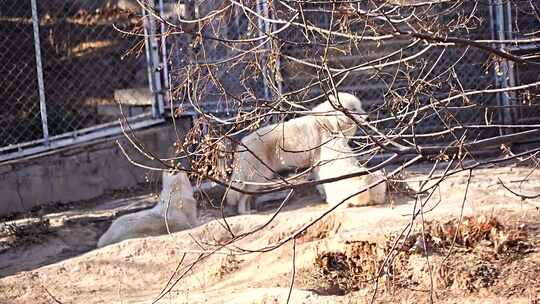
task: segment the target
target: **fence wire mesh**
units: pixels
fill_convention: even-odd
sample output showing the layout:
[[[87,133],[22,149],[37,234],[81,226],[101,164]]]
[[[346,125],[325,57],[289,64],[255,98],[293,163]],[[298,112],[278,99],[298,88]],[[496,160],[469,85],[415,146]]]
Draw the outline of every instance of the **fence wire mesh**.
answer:
[[[3,1],[0,5],[0,87],[0,98],[2,102],[0,109],[0,147],[21,142],[39,139],[43,135],[40,115],[37,80],[35,62],[35,52],[33,40],[33,31],[31,19],[32,15],[30,1],[23,2],[17,1]]]
[[[147,20],[153,14],[160,14],[168,22],[156,25],[156,31],[163,31],[165,39],[159,54],[167,64],[159,67],[165,87],[172,98],[195,113],[205,110],[232,119],[238,112],[258,108],[263,112],[272,109],[284,111],[282,98],[310,107],[314,103],[302,104],[328,88],[328,81],[320,81],[323,74],[322,62],[328,67],[339,90],[353,93],[362,100],[371,117],[377,119],[391,116],[403,110],[408,100],[424,106],[451,93],[495,88],[538,81],[538,71],[531,67],[513,64],[499,76],[499,61],[480,49],[455,45],[438,45],[406,36],[389,39],[368,39],[395,31],[385,22],[357,13],[370,8],[371,2],[353,4],[322,2],[304,3],[301,16],[288,3],[257,1],[231,2],[220,0],[145,0]],[[144,46],[143,40],[122,34],[117,28],[142,33],[141,7],[135,0],[114,1],[102,0],[80,1],[40,0],[37,8],[48,134],[54,136],[116,120],[119,116],[117,102],[123,105],[127,116],[150,111],[153,96],[148,87],[147,57],[128,54],[139,52]],[[0,2],[0,63],[1,98],[6,101],[0,112],[0,147],[41,139],[44,132],[39,99],[30,0]],[[497,16],[501,17],[505,39],[538,37],[537,5],[532,1],[445,1],[429,7],[426,13],[438,14],[440,25],[431,24],[439,33],[467,39],[497,40]],[[482,124],[500,122],[506,113],[501,110],[501,96],[494,94],[475,94],[469,101],[475,105],[468,108],[463,98],[447,104],[445,109],[416,121],[415,130],[427,133],[447,128],[448,124]],[[537,88],[509,95],[509,101],[516,110],[512,110],[512,119],[520,122],[535,121],[540,112],[520,110],[520,104],[537,102]],[[503,45],[518,55],[527,48],[537,47],[538,43],[529,45]],[[399,9],[404,16],[420,8],[404,4]],[[435,87],[421,82],[423,75],[438,82]],[[489,129],[477,131],[479,138],[498,131]],[[346,35],[328,35],[328,30],[345,31]],[[378,127],[392,129],[392,122],[381,122]],[[453,19],[466,23],[466,27],[452,26]],[[423,25],[421,19],[410,22]],[[393,60],[401,64],[386,65]],[[387,5],[398,3],[388,0]]]
[[[37,46],[41,52],[42,72],[48,133],[52,137],[118,120],[121,116],[117,103],[123,105],[124,115],[131,116],[147,112],[151,109],[152,96],[148,88],[148,73],[143,39],[125,35],[120,30],[133,31],[141,28],[140,8],[135,5],[127,6],[113,5],[115,1],[102,0],[82,1],[41,0],[37,2],[37,23],[39,27],[39,42]],[[40,100],[38,92],[35,46],[38,42],[33,32],[31,0],[18,1],[10,0],[0,2],[0,86],[0,97],[6,106],[0,107],[0,148],[43,138],[42,118],[40,114]]]
[[[248,1],[237,4],[215,0],[202,2],[188,1],[181,2],[184,21],[205,17],[203,22],[188,23],[173,19],[174,28],[183,33],[167,37],[175,96],[183,105],[196,106],[232,117],[240,110],[245,110],[254,105],[265,107],[276,106],[266,101],[285,96],[291,101],[301,102],[320,95],[325,88],[319,82],[324,62],[332,72],[339,90],[353,93],[362,100],[371,117],[378,119],[391,116],[405,109],[407,102],[415,101],[420,107],[453,94],[478,90],[495,89],[505,86],[501,79],[509,79],[512,75],[500,74],[501,62],[484,50],[462,45],[438,44],[404,35],[386,39],[369,39],[394,31],[389,25],[372,18],[364,20],[353,12],[370,9],[370,3],[338,4],[332,17],[332,3],[302,3],[301,19],[297,11],[286,4]],[[426,9],[426,14],[439,14],[438,25],[430,25],[443,36],[447,34],[464,39],[493,41],[496,37],[496,10],[500,4],[503,13],[508,14],[509,8],[531,3],[485,1],[440,2]],[[415,131],[423,133],[437,132],[458,125],[488,125],[501,123],[506,110],[497,94],[479,94],[465,98],[460,98],[446,104],[445,108],[415,121]],[[496,135],[499,131],[495,127],[467,131],[471,139]],[[521,21],[534,16],[523,9],[526,14],[514,19],[513,30],[519,32],[532,21]],[[450,135],[430,138],[437,141],[454,140],[462,135],[456,131]],[[404,16],[421,7],[405,5],[399,9]],[[326,35],[325,30],[346,31],[339,26],[346,26],[347,35]],[[391,121],[378,125],[382,129],[393,129]],[[423,26],[422,20],[412,20],[412,26]],[[520,72],[529,84],[536,80]],[[390,65],[385,63],[411,58],[399,64]],[[423,77],[437,84],[431,85],[420,81]],[[522,101],[521,96],[509,101],[515,104]],[[298,24],[283,26],[289,19]],[[261,22],[266,15],[271,22]],[[504,23],[508,16],[499,16]],[[514,14],[520,14],[520,10],[513,9]],[[274,36],[263,34],[275,31]]]
[[[199,108],[220,115],[230,116],[235,114],[239,107],[247,108],[257,106],[256,101],[271,98],[268,88],[268,84],[264,81],[264,71],[260,70],[257,64],[265,60],[264,55],[256,52],[249,53],[261,42],[250,42],[239,44],[232,48],[224,40],[230,41],[249,38],[254,35],[254,28],[263,25],[254,20],[248,20],[240,9],[230,10],[221,17],[195,23],[180,23],[178,17],[184,20],[192,20],[209,14],[223,5],[223,1],[217,0],[212,0],[201,2],[189,1],[175,2],[166,2],[166,7],[174,6],[178,14],[171,20],[182,33],[169,36],[167,44],[170,58],[172,87],[176,89],[173,95],[174,99],[183,101],[183,105],[190,108]],[[174,30],[169,27],[169,31]]]
[[[285,33],[289,40],[292,35],[299,44],[311,43],[319,46],[306,49],[293,46],[284,49],[284,58],[282,62],[283,78],[288,80],[284,85],[287,91],[299,91],[319,79],[324,60],[334,72],[342,72],[343,77],[336,77],[335,81],[339,81],[339,89],[352,93],[361,99],[365,108],[375,120],[398,115],[411,104],[422,107],[455,93],[493,88],[495,82],[493,68],[489,63],[490,55],[479,49],[456,46],[436,47],[429,43],[407,36],[397,37],[390,39],[368,39],[379,36],[381,32],[390,33],[395,31],[387,25],[381,26],[375,23],[373,25],[358,23],[352,27],[351,34],[356,35],[357,42],[347,37],[332,39],[329,44],[333,46],[331,50],[325,50],[328,38],[323,35],[318,36],[318,41],[307,41],[304,33],[297,31],[293,33]],[[416,133],[425,134],[446,130],[452,126],[497,123],[501,115],[496,109],[498,102],[496,96],[479,94],[472,97],[470,101],[475,107],[463,107],[464,100],[460,98],[453,102],[446,104],[445,108],[431,113],[415,121],[414,128]],[[492,39],[490,13],[490,7],[473,1],[457,4],[453,3],[439,4],[438,9],[428,12],[432,14],[448,10],[452,13],[441,15],[440,27],[457,16],[469,16],[475,20],[468,25],[468,30],[460,29],[455,30],[439,29],[443,32],[465,39]],[[327,7],[311,7],[312,13],[304,13],[304,17],[308,22],[321,28],[330,28],[330,14],[320,14],[329,11]],[[462,132],[457,131],[445,136],[429,137],[429,141],[452,141],[461,136]],[[314,86],[299,95],[303,98],[321,95],[322,86]],[[400,122],[395,120],[376,124],[380,130],[391,130]],[[469,130],[469,136],[480,137],[491,136],[498,131],[496,129],[478,131],[473,136]],[[343,23],[347,16],[334,16],[334,23]],[[387,63],[404,59],[403,63],[395,66]],[[404,7],[403,16],[415,9]],[[417,142],[426,142],[420,135]]]

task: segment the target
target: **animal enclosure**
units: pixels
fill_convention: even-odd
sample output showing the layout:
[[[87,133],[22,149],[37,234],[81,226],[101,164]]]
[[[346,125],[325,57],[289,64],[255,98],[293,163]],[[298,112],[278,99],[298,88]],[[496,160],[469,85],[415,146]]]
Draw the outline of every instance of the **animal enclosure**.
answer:
[[[26,118],[12,119],[0,132],[17,143],[0,148],[2,161],[114,134],[122,136],[28,158],[0,165],[0,196],[12,212],[32,204],[35,212],[8,215],[0,229],[0,303],[54,302],[59,303],[147,302],[226,303],[438,303],[473,302],[538,303],[540,291],[540,171],[539,72],[540,18],[538,1],[314,0],[222,0],[68,1],[30,1],[31,18],[2,17],[3,22],[31,22],[32,35],[27,62],[35,62],[35,97],[26,99],[35,103],[37,139],[12,138]],[[103,34],[137,42],[145,54],[140,59],[146,87],[145,105],[134,105],[133,83],[114,85],[128,64],[105,65],[114,71],[92,76],[100,81],[87,96],[83,80],[74,92],[82,117],[75,131],[50,129],[48,109],[56,106],[47,85],[66,73],[59,67],[46,71],[50,54],[91,54],[97,49],[110,49],[113,38],[99,38],[105,46],[79,49],[83,42],[54,38],[70,30],[51,31],[49,23],[79,24],[79,16],[108,16],[105,12],[128,12],[129,21],[114,17]],[[97,106],[95,117],[82,110],[95,95],[117,105],[109,108]],[[51,10],[67,11],[76,5],[86,12],[55,19],[42,14]],[[73,196],[84,194],[86,201],[58,205],[58,189]],[[108,192],[136,183],[146,187],[144,194]],[[246,208],[230,193],[241,193],[256,208]],[[135,129],[164,122],[169,116],[179,117],[162,128]],[[110,55],[94,56],[89,66],[98,68]],[[152,175],[163,174],[163,186],[152,182]],[[18,103],[16,90],[9,90],[6,96]],[[116,112],[119,104],[129,112]],[[12,26],[0,29],[15,32]]]

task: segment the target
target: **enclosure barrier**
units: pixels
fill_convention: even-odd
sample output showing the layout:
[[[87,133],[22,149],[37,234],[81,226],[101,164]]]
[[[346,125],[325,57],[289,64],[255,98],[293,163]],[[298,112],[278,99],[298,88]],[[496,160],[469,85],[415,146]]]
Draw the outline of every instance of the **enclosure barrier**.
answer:
[[[43,0],[26,0],[22,1],[1,1],[0,6],[0,84],[0,98],[3,102],[0,112],[0,162],[19,157],[122,133],[119,120],[128,120],[132,129],[146,127],[163,122],[163,93],[161,89],[161,60],[158,54],[158,42],[155,18],[148,16],[141,18],[141,8],[136,6],[111,6],[107,0],[77,1]],[[135,32],[143,27],[146,39],[131,35],[127,32]]]

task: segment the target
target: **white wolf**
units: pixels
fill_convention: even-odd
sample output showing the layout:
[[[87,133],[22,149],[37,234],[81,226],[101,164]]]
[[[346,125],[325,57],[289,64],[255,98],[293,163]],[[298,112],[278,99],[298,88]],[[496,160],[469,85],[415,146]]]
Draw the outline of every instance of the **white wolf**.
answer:
[[[199,224],[197,216],[197,203],[193,196],[193,191],[187,175],[183,172],[178,173],[174,175],[167,172],[163,172],[163,187],[159,201],[152,209],[142,211],[122,216],[115,220],[104,234],[99,239],[97,246],[101,247],[127,239],[159,235],[191,228]]]
[[[371,173],[371,172],[366,175],[358,176],[340,180],[335,182],[327,183],[317,186],[317,190],[325,198],[326,202],[332,206],[336,205],[346,200],[341,206],[351,206],[356,207],[369,205],[382,204],[386,202],[387,188],[386,182],[383,182],[361,193],[357,194],[363,187],[367,187],[372,183],[385,178],[381,172]],[[366,171],[364,167],[360,165],[354,156],[351,148],[348,144],[346,139],[339,138],[331,141],[322,146],[320,150],[320,154],[319,165],[315,167],[314,171],[315,179],[318,180],[339,177],[348,174],[359,172]]]
[[[232,185],[247,190],[255,190],[258,186],[248,183],[263,183],[274,179],[276,172],[293,168],[307,168],[313,165],[319,157],[319,148],[326,140],[336,136],[351,136],[355,134],[357,129],[356,123],[341,111],[336,111],[332,105],[340,105],[351,113],[358,121],[363,121],[365,113],[360,100],[351,94],[340,92],[335,96],[331,95],[327,101],[320,104],[305,116],[300,117],[284,122],[263,127],[243,138],[237,148],[233,165],[233,172],[231,176]],[[233,190],[229,190],[226,198],[228,205],[238,206],[238,213],[242,214],[250,212],[250,207],[253,197]]]

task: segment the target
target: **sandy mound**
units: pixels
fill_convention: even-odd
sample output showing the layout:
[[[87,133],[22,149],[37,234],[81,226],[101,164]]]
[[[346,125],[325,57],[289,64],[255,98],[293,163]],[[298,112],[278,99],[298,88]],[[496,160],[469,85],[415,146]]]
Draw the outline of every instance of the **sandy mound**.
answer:
[[[535,299],[540,292],[540,282],[536,277],[540,271],[539,236],[540,227],[539,200],[522,201],[499,187],[492,186],[498,176],[506,175],[508,181],[523,172],[498,171],[496,175],[491,174],[472,185],[461,217],[464,175],[454,178],[445,184],[438,197],[424,207],[424,225],[419,221],[408,230],[412,215],[420,205],[403,197],[397,200],[395,206],[367,207],[336,210],[297,236],[294,249],[295,278],[290,303],[349,303],[369,301],[377,289],[377,302],[427,302],[430,296],[439,303],[499,303],[503,302],[526,303]],[[270,210],[254,215],[229,217],[226,222],[216,219],[196,228],[165,236],[128,240],[39,268],[31,267],[0,279],[0,303],[150,303],[162,294],[161,303],[286,303],[292,274],[293,242],[288,242],[272,251],[264,251],[270,246],[279,243],[325,212],[329,206],[317,202],[304,200],[293,204],[265,226],[272,215]],[[25,263],[27,258],[13,255],[10,263]],[[534,179],[523,191],[535,191]],[[400,234],[406,236],[399,242],[394,242]],[[223,247],[234,238],[240,238],[234,243]],[[424,248],[428,248],[429,256],[423,255]],[[242,233],[256,230],[241,238]],[[31,250],[40,251],[35,245]]]

